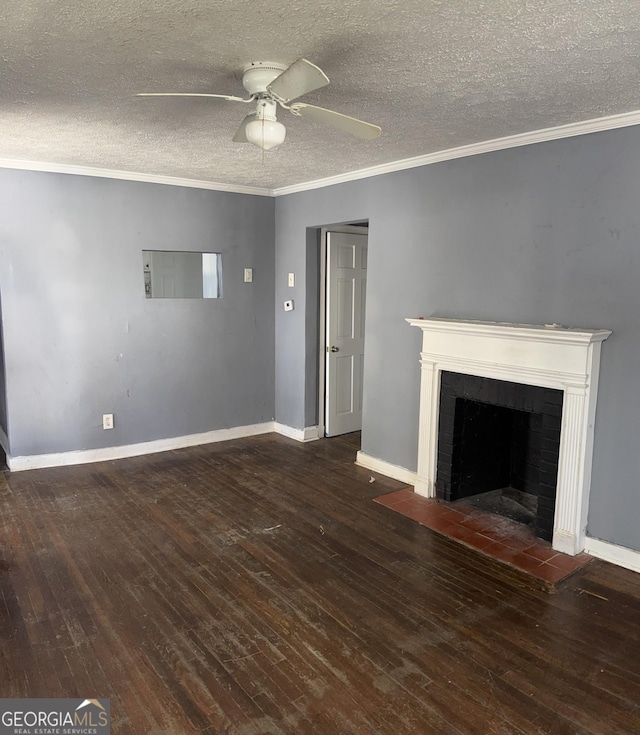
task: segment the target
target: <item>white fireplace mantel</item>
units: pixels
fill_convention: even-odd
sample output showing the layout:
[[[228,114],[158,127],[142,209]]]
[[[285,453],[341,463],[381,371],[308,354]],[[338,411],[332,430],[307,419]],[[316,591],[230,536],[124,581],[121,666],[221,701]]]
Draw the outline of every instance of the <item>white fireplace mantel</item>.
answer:
[[[407,318],[408,324],[422,329],[421,375],[418,458],[416,492],[427,497],[435,497],[440,380],[442,370],[526,384],[558,389],[564,392],[553,538],[553,549],[574,555],[584,549],[591,475],[591,465],[601,344],[612,331],[565,328],[557,325],[529,325],[430,318]]]

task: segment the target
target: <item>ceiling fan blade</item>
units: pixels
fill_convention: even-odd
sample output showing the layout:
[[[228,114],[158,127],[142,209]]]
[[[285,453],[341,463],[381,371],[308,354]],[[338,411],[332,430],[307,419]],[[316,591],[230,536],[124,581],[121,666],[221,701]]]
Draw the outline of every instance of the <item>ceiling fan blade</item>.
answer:
[[[324,124],[343,130],[355,136],[368,140],[372,140],[378,138],[382,132],[380,127],[334,111],[303,103],[297,103],[289,108],[293,114]]]
[[[242,122],[236,132],[232,140],[237,143],[244,143],[249,142],[246,136],[246,127],[249,122],[255,118],[255,112],[247,115]]]
[[[139,93],[135,96],[146,97],[193,97],[216,98],[223,99],[229,101],[247,102],[254,101],[251,99],[246,100],[237,96],[201,93]]]
[[[267,86],[267,91],[286,103],[316,89],[320,88],[329,84],[329,79],[320,68],[305,59],[301,58],[292,64]]]

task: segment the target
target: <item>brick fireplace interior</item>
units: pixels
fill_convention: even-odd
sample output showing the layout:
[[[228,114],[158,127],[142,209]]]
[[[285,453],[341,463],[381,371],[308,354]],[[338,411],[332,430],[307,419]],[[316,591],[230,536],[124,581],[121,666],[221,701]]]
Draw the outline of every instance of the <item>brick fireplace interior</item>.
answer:
[[[564,391],[457,373],[442,371],[441,378],[436,487],[436,494],[441,500],[471,504],[483,510],[505,516],[528,525],[537,537],[551,541],[553,534],[563,396]]]

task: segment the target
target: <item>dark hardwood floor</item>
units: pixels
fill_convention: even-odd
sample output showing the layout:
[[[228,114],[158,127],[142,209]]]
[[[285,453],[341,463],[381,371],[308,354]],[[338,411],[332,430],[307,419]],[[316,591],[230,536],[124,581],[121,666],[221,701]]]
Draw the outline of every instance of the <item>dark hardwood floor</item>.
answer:
[[[560,585],[555,595],[534,587],[534,581],[373,502],[372,498],[403,486],[353,465],[357,436],[302,444],[274,435],[264,436],[108,463],[2,475],[0,486],[0,697],[110,697],[114,734],[227,735],[377,734],[381,735],[553,733],[559,735],[640,733],[640,576],[597,560]]]

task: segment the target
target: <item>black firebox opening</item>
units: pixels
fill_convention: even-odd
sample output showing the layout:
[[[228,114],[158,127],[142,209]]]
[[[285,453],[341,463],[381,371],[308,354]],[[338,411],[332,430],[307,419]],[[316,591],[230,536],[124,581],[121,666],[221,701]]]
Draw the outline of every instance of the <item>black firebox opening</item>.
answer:
[[[438,450],[437,495],[444,500],[455,501],[462,499],[486,510],[504,515],[531,526],[538,537],[552,540],[563,395],[562,391],[454,373],[442,372],[441,379],[440,412]]]

